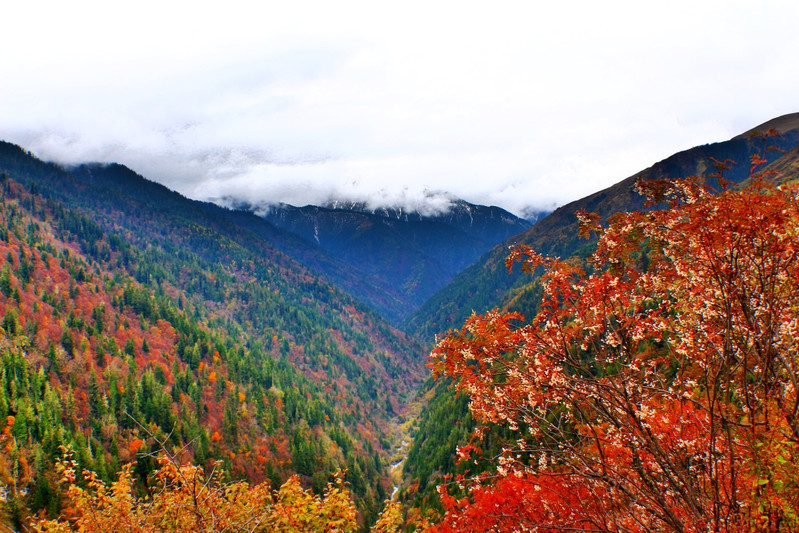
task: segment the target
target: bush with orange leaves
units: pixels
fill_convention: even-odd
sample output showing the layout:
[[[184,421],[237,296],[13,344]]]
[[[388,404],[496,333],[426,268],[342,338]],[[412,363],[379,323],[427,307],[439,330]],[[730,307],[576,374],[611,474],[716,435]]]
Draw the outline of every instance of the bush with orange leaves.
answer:
[[[92,533],[123,531],[134,533],[155,532],[298,532],[346,533],[357,529],[355,507],[340,475],[336,475],[321,497],[302,488],[297,477],[292,477],[275,492],[268,483],[252,484],[245,482],[222,483],[218,471],[207,476],[200,467],[181,464],[173,457],[163,453],[158,459],[160,467],[155,474],[155,485],[147,497],[138,497],[132,472],[133,464],[124,466],[116,481],[108,485],[91,472],[82,471],[85,483],[77,483],[78,467],[69,455],[58,466],[63,481],[67,486],[67,506],[59,520],[40,521],[34,525],[34,530],[41,533],[63,533],[77,531]]]

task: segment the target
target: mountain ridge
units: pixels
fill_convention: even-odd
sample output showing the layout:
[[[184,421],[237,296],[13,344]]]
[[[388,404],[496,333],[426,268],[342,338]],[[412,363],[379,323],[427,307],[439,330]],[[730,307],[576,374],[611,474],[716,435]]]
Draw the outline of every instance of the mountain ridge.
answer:
[[[427,298],[494,245],[529,227],[531,223],[495,206],[480,206],[454,199],[447,210],[431,216],[398,208],[382,208],[372,209],[362,203],[338,203],[327,206],[309,206],[297,207],[286,204],[273,205],[227,202],[234,210],[255,213],[272,224],[314,243],[384,287],[407,304],[405,308],[412,311],[424,302]],[[392,315],[392,318],[404,319],[411,313],[406,310],[402,316]]]
[[[779,117],[725,141],[698,146],[681,151],[604,189],[560,207],[527,230],[508,239],[483,255],[478,261],[463,271],[448,285],[432,296],[405,323],[405,329],[429,340],[437,333],[462,324],[472,310],[485,310],[501,304],[503,296],[522,279],[519,273],[508,274],[504,262],[508,247],[518,244],[526,244],[542,254],[565,257],[591,244],[578,238],[578,223],[573,214],[579,209],[597,213],[604,219],[616,212],[643,208],[643,198],[634,190],[638,179],[649,180],[673,177],[680,178],[692,175],[705,175],[714,172],[713,160],[724,161],[729,159],[739,162],[723,174],[725,178],[735,183],[744,182],[749,176],[749,159],[752,154],[761,152],[763,148],[756,139],[750,139],[751,132],[764,130],[775,125],[783,128],[782,136],[768,141],[782,150],[791,151],[799,142],[799,112]],[[772,164],[783,156],[779,151],[769,151],[764,155]]]

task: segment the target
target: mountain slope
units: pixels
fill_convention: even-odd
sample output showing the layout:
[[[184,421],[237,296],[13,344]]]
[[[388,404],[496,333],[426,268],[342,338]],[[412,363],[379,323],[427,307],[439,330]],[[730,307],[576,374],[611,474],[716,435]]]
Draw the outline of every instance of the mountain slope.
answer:
[[[505,239],[529,227],[530,223],[496,207],[478,206],[461,201],[453,201],[448,211],[437,215],[423,215],[387,208],[370,211],[363,205],[354,204],[325,207],[314,206],[296,207],[288,205],[270,206],[255,206],[243,204],[234,204],[238,209],[256,213],[273,224],[315,243],[359,272],[363,273],[364,278],[401,302],[400,315],[389,310],[390,319],[404,319],[428,298],[484,252]],[[373,307],[385,312],[386,306],[379,303]],[[326,265],[319,265],[328,278],[332,273],[325,269]]]
[[[296,472],[317,489],[322,488],[330,471],[344,467],[365,517],[373,516],[390,487],[385,466],[392,441],[393,421],[424,376],[420,346],[382,320],[379,315],[273,247],[264,238],[199,203],[187,199],[118,165],[86,165],[69,170],[38,160],[14,145],[1,143],[0,151],[3,203],[0,213],[0,313],[0,413],[15,453],[0,460],[0,482],[31,491],[27,503],[38,510],[54,503],[52,465],[61,444],[73,448],[81,462],[109,479],[121,463],[156,445],[155,436],[178,448],[187,445],[188,458],[203,463],[220,459],[234,476],[279,480]],[[142,459],[140,475],[154,466]]]
[[[437,333],[461,325],[473,310],[478,312],[500,305],[510,291],[522,278],[518,273],[508,274],[504,263],[508,247],[514,244],[525,244],[546,255],[565,257],[579,252],[580,247],[590,248],[591,244],[578,238],[575,212],[581,209],[598,214],[604,219],[617,212],[643,208],[643,198],[634,190],[636,181],[672,177],[679,178],[691,175],[706,175],[714,172],[712,159],[723,161],[729,159],[739,163],[724,173],[725,178],[737,183],[748,179],[750,155],[763,151],[762,141],[749,138],[748,134],[737,136],[728,141],[701,146],[680,152],[608,188],[561,207],[524,232],[509,239],[486,254],[477,262],[458,275],[455,280],[433,296],[407,321],[406,330],[429,340]],[[792,114],[766,123],[750,131],[759,131],[776,126],[782,137],[771,140],[769,144],[789,151],[799,144],[799,114]],[[765,154],[771,162],[781,159],[782,153],[771,151]]]
[[[247,230],[267,241],[283,253],[308,268],[322,275],[329,281],[357,299],[367,304],[392,324],[399,324],[403,318],[409,316],[416,307],[395,287],[386,285],[382,280],[363,271],[359,265],[353,265],[322,248],[316,243],[278,227],[261,217],[244,210],[227,209],[211,203],[205,203],[204,208],[229,220],[237,226]]]

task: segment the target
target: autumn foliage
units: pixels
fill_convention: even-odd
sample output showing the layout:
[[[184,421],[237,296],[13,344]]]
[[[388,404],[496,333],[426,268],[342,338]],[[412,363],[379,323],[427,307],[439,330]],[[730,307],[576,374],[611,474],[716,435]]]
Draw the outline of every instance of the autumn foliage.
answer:
[[[436,374],[452,377],[470,399],[470,409],[481,422],[502,425],[518,437],[506,444],[491,475],[451,480],[466,490],[467,497],[454,498],[443,485],[440,490],[447,515],[431,531],[793,531],[799,529],[799,410],[799,203],[795,189],[769,187],[759,180],[746,189],[730,189],[720,180],[721,193],[699,179],[639,183],[639,189],[652,203],[667,204],[665,209],[615,215],[604,229],[590,214],[579,213],[583,229],[600,233],[598,247],[586,269],[572,262],[543,257],[526,247],[513,249],[507,266],[520,262],[526,273],[541,273],[542,302],[536,315],[527,323],[521,315],[496,311],[470,318],[463,328],[442,340],[430,357]],[[480,452],[475,445],[460,449],[463,461]]]
[[[0,141],[0,526],[20,531],[34,519],[58,517],[65,505],[54,469],[62,445],[74,451],[75,461],[109,485],[125,464],[152,452],[152,436],[184,450],[185,460],[206,470],[219,461],[230,477],[256,484],[268,479],[274,488],[298,474],[303,487],[322,495],[330,472],[345,471],[361,529],[375,520],[391,486],[384,465],[391,439],[391,419],[404,410],[396,400],[415,387],[423,373],[415,354],[422,353],[416,343],[387,324],[374,313],[274,248],[270,243],[209,210],[115,165],[66,169],[39,161],[19,148]],[[135,466],[140,487],[151,481],[155,461],[141,461]]]
[[[250,484],[246,482],[221,483],[219,471],[206,475],[200,467],[182,464],[167,455],[159,457],[160,468],[154,473],[155,483],[149,489],[151,496],[137,496],[138,488],[133,473],[133,463],[124,466],[115,482],[108,485],[91,472],[81,471],[70,457],[57,465],[67,488],[68,507],[60,520],[40,521],[33,528],[40,533],[64,533],[75,531],[103,533],[116,531],[143,532],[287,532],[342,533],[356,530],[356,508],[339,475],[328,486],[323,496],[317,496],[302,487],[297,476],[292,477],[275,492],[268,483]],[[81,483],[76,482],[79,472],[84,479]]]

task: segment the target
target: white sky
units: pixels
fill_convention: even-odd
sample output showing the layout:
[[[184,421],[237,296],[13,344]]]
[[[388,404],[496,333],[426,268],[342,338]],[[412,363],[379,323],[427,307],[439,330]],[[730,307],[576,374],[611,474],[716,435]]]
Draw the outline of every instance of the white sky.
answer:
[[[726,139],[778,115],[799,111],[799,1],[532,1],[382,2],[375,0],[177,2],[142,0],[136,2],[28,1],[5,3],[0,21],[0,138],[19,144],[46,159],[64,162],[118,161],[193,198],[232,196],[297,204],[320,203],[334,196],[413,204],[429,191],[446,191],[476,203],[500,205],[512,211],[563,203],[602,189],[684,148]]]

